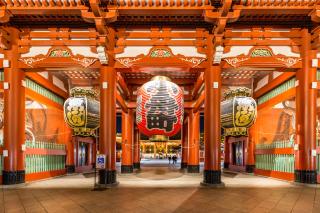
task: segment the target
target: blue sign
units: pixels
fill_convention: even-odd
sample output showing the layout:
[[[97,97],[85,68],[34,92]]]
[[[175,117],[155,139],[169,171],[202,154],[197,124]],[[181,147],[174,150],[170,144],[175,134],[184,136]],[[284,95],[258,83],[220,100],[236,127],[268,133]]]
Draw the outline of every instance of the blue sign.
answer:
[[[96,168],[99,169],[105,169],[105,165],[106,163],[105,158],[106,160],[106,155],[102,154],[98,154],[96,158]]]

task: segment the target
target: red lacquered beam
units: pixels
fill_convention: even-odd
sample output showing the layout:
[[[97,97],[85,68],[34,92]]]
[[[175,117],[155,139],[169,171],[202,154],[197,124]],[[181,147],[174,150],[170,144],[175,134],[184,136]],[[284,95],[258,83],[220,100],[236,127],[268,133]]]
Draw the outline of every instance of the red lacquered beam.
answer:
[[[285,180],[292,181],[294,180],[294,173],[281,172],[277,171],[267,170],[255,169],[254,174],[259,175],[265,176],[272,177]]]
[[[66,155],[66,150],[61,150],[49,149],[33,148],[27,148],[25,154],[43,155]]]
[[[61,169],[63,170],[57,170],[42,172],[27,174],[26,175],[26,181],[32,181],[37,180],[44,179],[52,177],[59,176],[66,174],[66,173],[65,169]]]
[[[294,152],[293,148],[276,148],[272,149],[256,149],[255,154],[294,154]]]

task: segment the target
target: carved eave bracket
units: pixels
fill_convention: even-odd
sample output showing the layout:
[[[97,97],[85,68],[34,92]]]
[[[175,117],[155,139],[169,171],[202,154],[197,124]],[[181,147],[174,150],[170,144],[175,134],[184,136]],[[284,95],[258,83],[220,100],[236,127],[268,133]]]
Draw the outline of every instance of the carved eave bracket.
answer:
[[[320,22],[320,7],[317,5],[315,9],[314,9],[309,13],[309,17],[310,16],[312,21],[318,23]]]
[[[206,61],[206,58],[200,57],[187,57],[183,55],[178,54],[177,56],[173,54],[170,48],[166,47],[153,47],[147,55],[142,54],[135,57],[125,57],[117,58],[116,61],[115,67],[120,69],[127,68],[131,68],[136,71],[140,71],[145,70],[149,68],[162,68],[165,70],[170,68],[174,68],[181,71],[188,71],[193,68],[204,68],[203,62]]]
[[[6,29],[7,28],[1,27],[0,28],[0,49],[5,50],[7,50],[11,48],[10,37],[11,39],[10,34]]]
[[[5,8],[7,7],[3,6],[0,6],[0,23],[5,23],[9,22],[10,18],[12,15],[10,11]]]
[[[23,57],[19,59],[21,65],[19,66],[22,68],[28,69],[37,68],[57,68],[61,67],[82,68],[95,68],[99,67],[99,65],[98,58],[91,57],[87,57],[77,54],[78,55],[73,55],[71,50],[69,48],[65,47],[54,47],[50,49],[46,55],[41,54],[34,57]]]
[[[299,57],[295,57],[287,56],[279,54],[275,55],[269,47],[255,47],[250,50],[250,51],[248,55],[243,54],[235,57],[231,57],[223,58],[224,64],[223,62],[223,67],[226,68],[252,67],[269,68],[279,68],[284,71],[294,71],[297,69],[302,67],[301,58]]]

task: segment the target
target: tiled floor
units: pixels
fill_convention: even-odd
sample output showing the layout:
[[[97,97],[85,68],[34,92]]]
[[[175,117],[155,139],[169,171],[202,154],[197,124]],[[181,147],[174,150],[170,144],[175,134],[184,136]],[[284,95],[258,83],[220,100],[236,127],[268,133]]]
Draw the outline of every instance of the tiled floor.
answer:
[[[172,212],[176,213],[181,212],[256,212],[315,212],[320,213],[320,188],[313,187],[297,186],[287,182],[272,179],[241,174],[235,175],[226,174],[222,177],[226,187],[222,189],[203,188],[199,186],[202,176],[181,173],[177,167],[161,165],[156,167],[150,165],[150,163],[145,163],[141,173],[129,175],[117,175],[120,183],[118,187],[101,191],[92,191],[93,178],[80,175],[75,175],[30,183],[26,185],[13,188],[1,188],[0,203],[0,212],[73,212],[77,213],[84,212],[147,212],[154,213],[161,212],[165,213]]]

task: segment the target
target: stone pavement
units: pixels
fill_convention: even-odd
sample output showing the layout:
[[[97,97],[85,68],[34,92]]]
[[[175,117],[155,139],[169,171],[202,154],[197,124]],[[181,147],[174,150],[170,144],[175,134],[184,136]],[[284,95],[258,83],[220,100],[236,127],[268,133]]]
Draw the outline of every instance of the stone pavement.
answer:
[[[93,175],[86,176],[80,174],[39,181],[16,187],[1,187],[0,202],[0,213],[5,212],[73,212],[77,213],[86,212],[123,212],[132,213],[136,212],[149,213],[167,213],[194,212],[198,213],[205,212],[295,212],[309,212],[320,213],[320,188],[315,187],[297,186],[288,182],[267,178],[243,174],[225,174],[222,178],[227,187],[220,189],[203,188],[199,186],[202,175],[191,175],[180,172],[179,167],[153,166],[146,163],[141,172],[129,175],[117,175],[120,183],[118,187],[101,191],[92,191],[93,185]]]

